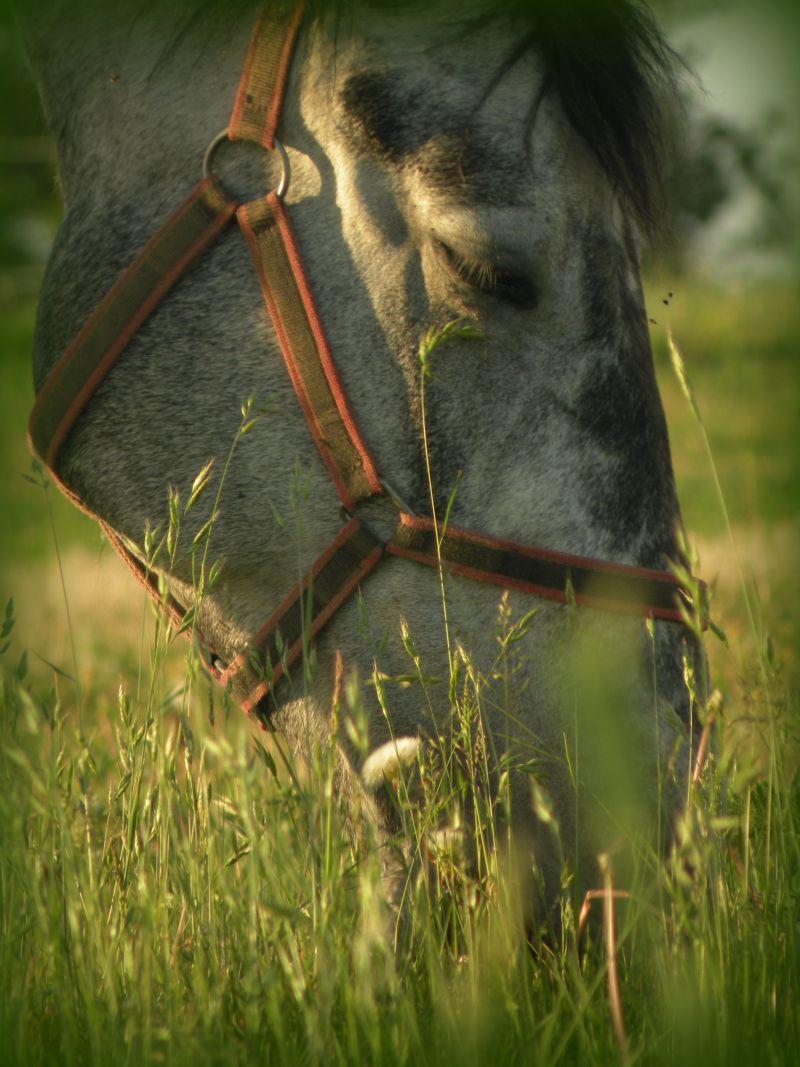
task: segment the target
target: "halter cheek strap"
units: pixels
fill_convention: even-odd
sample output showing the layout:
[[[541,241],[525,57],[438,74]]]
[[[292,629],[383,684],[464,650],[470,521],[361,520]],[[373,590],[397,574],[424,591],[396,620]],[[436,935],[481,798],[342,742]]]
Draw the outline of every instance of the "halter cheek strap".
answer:
[[[282,12],[274,3],[265,5],[256,22],[248,48],[229,125],[229,136],[231,140],[251,141],[268,149],[273,149],[294,48],[303,17],[305,4],[302,0],[293,9],[288,4]]]
[[[244,205],[237,210],[237,217],[251,253],[266,305],[270,315],[290,378],[317,447],[345,508],[350,511],[360,502],[383,491],[376,467],[364,444],[335,365],[314,301],[285,207],[275,194],[271,192],[266,199]]]
[[[388,496],[399,512],[396,533],[387,545],[351,514],[360,503],[385,491],[385,485],[362,436],[328,344],[283,199],[288,170],[278,191],[244,205],[232,201],[210,172],[216,138],[205,157],[206,176],[156,232],[103,299],[56,364],[36,400],[30,422],[30,444],[53,473],[57,483],[84,511],[88,510],[56,474],[61,448],[94,394],[145,320],[235,217],[247,243],[288,373],[317,448],[350,519],[252,638],[248,646],[227,667],[209,650],[209,667],[263,726],[268,718],[267,699],[330,618],[387,555],[445,568],[464,577],[558,601],[689,624],[679,579],[667,572],[617,564],[491,538],[478,532],[435,526],[432,519],[409,514],[391,491]],[[291,61],[303,15],[302,3],[293,9],[268,5],[259,17],[250,42],[227,133],[231,141],[250,141],[285,154],[276,136]],[[147,589],[158,598],[156,579],[108,525],[97,517],[112,543]],[[186,612],[172,600],[166,605],[178,621]]]
[[[236,210],[212,180],[204,180],[195,187],[187,198],[145,245],[104,298],[54,366],[36,399],[28,427],[32,446],[51,470],[56,467],[60,449],[78,418],[129,342],[171,289],[223,230]]]

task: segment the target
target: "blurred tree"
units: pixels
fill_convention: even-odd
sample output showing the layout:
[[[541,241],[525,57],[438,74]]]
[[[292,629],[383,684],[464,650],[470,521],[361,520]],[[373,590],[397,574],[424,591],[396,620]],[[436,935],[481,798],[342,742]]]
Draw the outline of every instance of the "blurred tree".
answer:
[[[727,209],[746,203],[747,218],[740,229],[739,243],[757,245],[761,252],[790,253],[797,211],[796,192],[800,161],[787,136],[788,122],[785,112],[776,107],[767,110],[757,122],[739,123],[709,109],[702,97],[692,93],[686,101],[686,124],[680,150],[667,179],[667,214],[656,256],[675,270],[690,266],[696,243],[704,239],[704,231]]]
[[[654,0],[654,10],[691,70],[682,84],[683,121],[671,172],[666,178],[667,218],[655,259],[673,270],[685,269],[700,259],[729,273],[737,268],[745,274],[755,270],[796,268],[800,180],[800,154],[795,102],[797,86],[791,84],[796,75],[795,49],[800,24],[794,7],[785,7],[776,0],[764,0],[757,10],[739,0]]]
[[[38,290],[42,270],[61,210],[55,175],[55,156],[43,121],[37,92],[26,63],[19,38],[7,5],[0,0],[0,302],[31,294]]]

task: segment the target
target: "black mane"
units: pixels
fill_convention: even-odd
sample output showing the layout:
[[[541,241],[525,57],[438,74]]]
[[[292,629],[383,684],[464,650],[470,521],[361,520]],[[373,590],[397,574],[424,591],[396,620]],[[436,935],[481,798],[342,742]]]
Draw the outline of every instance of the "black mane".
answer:
[[[523,4],[535,20],[538,45],[570,122],[585,140],[615,186],[622,193],[645,228],[652,229],[663,207],[663,184],[670,142],[670,117],[677,101],[676,74],[681,61],[665,40],[648,8],[632,0],[536,0]]]

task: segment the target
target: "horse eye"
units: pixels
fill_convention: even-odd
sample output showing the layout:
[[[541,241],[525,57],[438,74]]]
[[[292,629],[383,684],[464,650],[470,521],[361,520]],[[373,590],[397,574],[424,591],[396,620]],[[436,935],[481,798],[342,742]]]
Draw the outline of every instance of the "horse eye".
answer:
[[[530,308],[535,306],[537,302],[535,289],[531,280],[523,275],[493,263],[469,259],[437,239],[435,243],[440,255],[448,269],[464,284],[521,308]]]

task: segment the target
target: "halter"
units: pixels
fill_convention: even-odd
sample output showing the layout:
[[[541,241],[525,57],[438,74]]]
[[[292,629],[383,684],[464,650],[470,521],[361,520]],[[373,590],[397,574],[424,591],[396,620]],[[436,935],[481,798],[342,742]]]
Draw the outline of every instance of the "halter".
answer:
[[[252,637],[247,647],[227,665],[209,649],[209,669],[263,725],[269,713],[265,699],[331,617],[386,556],[402,557],[433,568],[440,565],[467,578],[557,601],[690,625],[680,581],[670,573],[557,552],[452,527],[412,513],[384,481],[362,437],[334,362],[284,203],[290,177],[288,157],[276,135],[290,64],[303,14],[302,2],[291,11],[264,9],[253,31],[228,128],[211,141],[203,161],[203,179],[139,252],[60,357],[36,399],[29,430],[32,447],[50,469],[58,485],[82,510],[89,510],[57,476],[59,454],[76,421],[144,321],[235,217],[249,249],[289,376],[320,455],[338,493],[348,521]],[[284,169],[278,188],[262,198],[241,204],[232,199],[213,174],[213,153],[224,139],[254,143],[279,153]],[[392,539],[384,543],[355,515],[360,503],[383,494],[398,511],[398,523]],[[160,598],[155,577],[102,519],[94,515],[119,553],[151,593]],[[167,604],[178,621],[186,612],[172,600]]]

